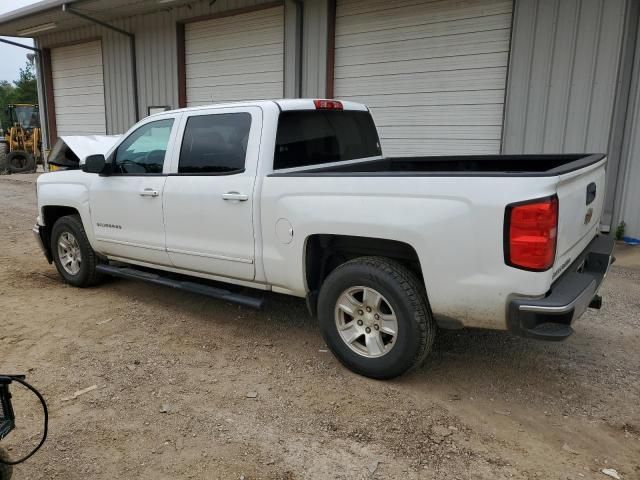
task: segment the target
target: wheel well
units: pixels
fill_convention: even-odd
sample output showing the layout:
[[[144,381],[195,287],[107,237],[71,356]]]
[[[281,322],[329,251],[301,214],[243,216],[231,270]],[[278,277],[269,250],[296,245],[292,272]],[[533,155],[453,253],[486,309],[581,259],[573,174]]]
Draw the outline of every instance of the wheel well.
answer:
[[[80,214],[76,209],[72,207],[62,206],[44,206],[42,209],[43,216],[43,220],[44,224],[50,231],[57,220],[63,216]]]
[[[307,240],[305,256],[305,266],[307,287],[309,292],[307,302],[310,312],[315,316],[318,292],[325,278],[338,266],[354,258],[365,256],[379,256],[394,259],[414,272],[423,283],[424,281],[418,255],[414,248],[409,244],[393,240],[365,237],[323,234],[311,235]]]
[[[51,245],[50,245],[53,226],[59,218],[69,215],[75,215],[80,213],[75,208],[64,206],[44,206],[42,209],[44,228],[41,229],[43,244],[50,256],[51,254]]]

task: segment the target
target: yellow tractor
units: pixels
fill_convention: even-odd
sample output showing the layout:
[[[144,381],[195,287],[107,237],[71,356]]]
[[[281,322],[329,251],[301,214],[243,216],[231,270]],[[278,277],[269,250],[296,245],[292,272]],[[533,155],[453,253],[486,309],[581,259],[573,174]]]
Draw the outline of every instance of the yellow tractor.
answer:
[[[32,104],[10,104],[7,108],[7,115],[11,123],[10,128],[4,132],[3,140],[0,144],[0,172],[19,173],[32,172],[36,170],[36,164],[42,162],[42,131],[40,125],[39,106]]]

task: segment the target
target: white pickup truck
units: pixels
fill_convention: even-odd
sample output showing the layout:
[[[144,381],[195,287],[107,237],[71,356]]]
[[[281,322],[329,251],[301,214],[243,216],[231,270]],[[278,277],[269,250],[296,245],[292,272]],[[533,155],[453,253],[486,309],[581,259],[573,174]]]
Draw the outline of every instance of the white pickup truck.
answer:
[[[355,372],[375,378],[391,378],[422,362],[432,347],[437,328],[473,327],[505,330],[531,338],[560,341],[572,334],[572,324],[589,306],[599,308],[598,289],[612,260],[613,239],[598,232],[604,196],[606,158],[603,154],[383,158],[378,135],[368,107],[347,101],[297,99],[217,105],[176,110],[153,115],[136,124],[105,153],[88,156],[81,168],[44,174],[37,181],[39,215],[34,230],[46,256],[67,283],[80,287],[95,285],[104,274],[137,279],[204,294],[258,308],[263,304],[256,288],[306,298],[311,314],[317,314],[324,339],[340,361]]]

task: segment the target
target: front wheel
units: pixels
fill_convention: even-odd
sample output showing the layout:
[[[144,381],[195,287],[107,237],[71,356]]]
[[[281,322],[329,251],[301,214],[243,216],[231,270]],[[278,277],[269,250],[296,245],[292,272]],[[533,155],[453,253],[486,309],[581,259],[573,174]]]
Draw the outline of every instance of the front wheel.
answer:
[[[68,283],[77,287],[86,287],[94,285],[100,280],[100,275],[95,269],[100,260],[92,248],[86,235],[81,219],[79,215],[67,215],[57,220],[52,229],[51,242],[51,249],[55,265],[62,278]]]
[[[435,337],[436,325],[432,317],[423,286],[414,273],[396,261],[379,257],[362,257],[350,261],[336,268],[323,283],[318,300],[319,323],[325,341],[341,363],[358,374],[377,379],[389,379],[400,375],[415,366],[420,365],[431,349]]]

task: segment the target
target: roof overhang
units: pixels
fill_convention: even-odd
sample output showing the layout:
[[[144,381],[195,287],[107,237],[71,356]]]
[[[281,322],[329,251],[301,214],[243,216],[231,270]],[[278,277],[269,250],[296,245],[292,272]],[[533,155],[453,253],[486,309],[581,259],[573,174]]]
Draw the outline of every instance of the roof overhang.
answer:
[[[41,0],[40,2],[18,9],[0,16],[0,35],[17,37],[34,38],[43,35],[82,27],[91,24],[88,21],[63,11],[63,4],[84,14],[101,21],[108,22],[121,18],[125,18],[137,15],[141,15],[174,8],[195,2],[192,0]]]

